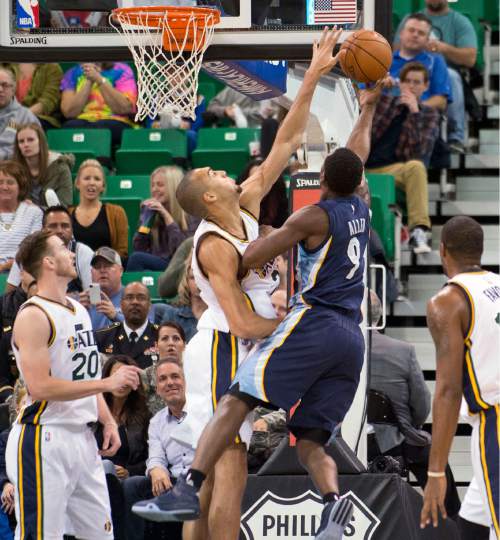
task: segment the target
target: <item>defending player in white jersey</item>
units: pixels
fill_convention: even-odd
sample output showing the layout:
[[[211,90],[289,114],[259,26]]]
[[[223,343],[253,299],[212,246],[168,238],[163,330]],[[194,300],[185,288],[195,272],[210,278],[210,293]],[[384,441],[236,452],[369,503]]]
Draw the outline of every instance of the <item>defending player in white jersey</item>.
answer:
[[[251,177],[239,186],[222,171],[214,171],[210,168],[195,169],[186,175],[177,190],[178,201],[186,212],[203,219],[195,236],[193,255],[193,271],[203,299],[208,307],[198,323],[198,333],[190,342],[184,356],[187,385],[187,418],[199,418],[192,426],[195,442],[210,418],[219,400],[227,390],[236,373],[236,369],[246,356],[252,341],[270,335],[279,322],[268,296],[277,285],[274,281],[272,263],[258,270],[242,271],[241,258],[249,242],[258,238],[258,220],[261,202],[286,166],[290,157],[300,144],[307,122],[313,94],[320,77],[332,69],[338,60],[331,55],[341,32],[335,29],[330,32],[325,30],[320,42],[314,46],[312,60],[298,94],[279,130],[269,156]],[[241,503],[246,482],[247,468],[245,447],[241,442],[246,433],[240,432],[235,444],[225,452],[215,467],[213,482],[206,482],[200,495],[203,519],[208,519],[208,532],[202,519],[185,525],[184,533],[190,540],[212,538],[219,540],[233,540],[239,536]],[[138,503],[133,509],[137,514],[155,520],[155,500]],[[207,513],[207,500],[211,494],[210,508]]]
[[[473,427],[471,442],[471,456],[474,476],[461,507],[459,522],[462,539],[480,540],[489,536],[491,540],[500,538],[499,520],[500,454],[500,275],[480,269],[483,247],[483,231],[476,221],[466,216],[455,216],[443,226],[440,250],[443,268],[449,280],[445,287],[428,302],[427,320],[436,348],[436,386],[433,405],[433,428],[427,484],[424,493],[424,504],[421,517],[421,528],[432,522],[437,527],[439,513],[446,518],[444,503],[446,487],[445,469],[451,444],[456,430],[462,394],[467,402],[469,419]]]
[[[49,231],[39,231],[25,238],[19,247],[17,262],[37,280],[38,292],[20,307],[13,329],[13,348],[19,369],[28,391],[27,404],[21,411],[10,433],[6,453],[7,473],[15,488],[15,503],[17,524],[16,539],[39,539],[62,540],[67,525],[77,537],[92,540],[113,539],[108,493],[101,457],[114,455],[121,444],[117,426],[101,394],[127,386],[136,389],[139,383],[138,368],[125,366],[109,378],[101,380],[101,366],[90,320],[86,309],[66,295],[67,284],[76,277],[74,255],[56,235]],[[104,442],[100,453],[89,424],[98,421],[103,424]]]

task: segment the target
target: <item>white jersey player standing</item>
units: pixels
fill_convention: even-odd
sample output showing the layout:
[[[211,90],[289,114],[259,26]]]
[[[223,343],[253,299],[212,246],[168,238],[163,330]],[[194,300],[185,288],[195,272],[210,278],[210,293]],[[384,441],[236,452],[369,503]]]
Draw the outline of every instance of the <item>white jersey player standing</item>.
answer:
[[[249,242],[258,238],[258,221],[261,202],[285,168],[291,156],[301,143],[308,119],[313,94],[321,76],[331,71],[338,59],[331,55],[341,33],[334,28],[330,33],[325,30],[320,42],[314,45],[312,60],[296,98],[278,132],[270,154],[260,167],[242,184],[238,185],[223,171],[215,171],[208,167],[189,171],[177,188],[177,199],[187,213],[203,219],[195,235],[192,267],[202,297],[208,307],[198,323],[198,332],[190,342],[184,356],[187,391],[188,418],[194,433],[194,444],[213,413],[218,402],[227,391],[239,364],[245,359],[252,341],[266,337],[271,334],[279,323],[269,297],[278,284],[273,277],[274,270],[272,262],[257,270],[243,269],[241,263],[242,256]],[[247,463],[244,441],[251,433],[251,428],[246,434],[241,431],[234,444],[226,450],[217,463],[212,478],[205,482],[200,494],[202,520],[184,526],[185,537],[189,540],[212,538],[219,540],[233,540],[239,537],[241,504],[246,483]],[[134,512],[148,519],[158,519],[158,499],[135,504]]]
[[[127,386],[137,388],[139,381],[137,367],[124,366],[109,378],[102,380],[100,362],[89,317],[82,305],[66,296],[67,284],[76,277],[73,254],[59,237],[48,231],[39,231],[29,236],[21,243],[17,257],[19,264],[37,279],[38,292],[21,307],[13,328],[13,348],[19,369],[27,388],[27,404],[21,411],[10,433],[6,453],[7,473],[15,488],[15,504],[17,524],[16,539],[37,538],[62,539],[67,527],[78,537],[88,540],[113,539],[108,492],[101,457],[113,455],[121,445],[117,426],[101,394]],[[99,421],[105,426],[103,447],[99,453],[90,424]]]
[[[433,426],[427,485],[425,489],[421,521],[422,528],[431,522],[437,527],[439,513],[446,518],[444,500],[446,489],[445,469],[450,448],[456,429],[462,394],[467,404],[469,420],[473,427],[471,439],[471,455],[473,478],[461,506],[458,523],[462,538],[474,540],[489,536],[491,540],[500,538],[499,516],[500,466],[500,275],[482,270],[483,232],[479,223],[467,216],[455,216],[443,226],[440,251],[443,268],[449,280],[444,288],[429,301],[427,312],[427,322],[436,346],[436,387],[433,405]]]

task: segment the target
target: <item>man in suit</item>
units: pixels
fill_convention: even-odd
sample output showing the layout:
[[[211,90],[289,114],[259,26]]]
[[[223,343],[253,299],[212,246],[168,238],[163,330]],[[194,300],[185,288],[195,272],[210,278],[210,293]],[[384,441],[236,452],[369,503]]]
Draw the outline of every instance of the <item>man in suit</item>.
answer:
[[[371,335],[370,390],[376,390],[383,393],[390,399],[394,413],[397,419],[397,424],[373,424],[377,443],[382,455],[402,456],[407,467],[415,476],[420,486],[424,488],[427,481],[427,474],[431,437],[422,427],[430,412],[431,404],[431,395],[416,357],[415,348],[406,342],[392,338],[374,330]],[[460,501],[451,469],[448,464],[446,471],[447,480],[446,509],[450,517],[457,515],[460,508]],[[382,316],[382,307],[376,292],[370,291],[372,324],[376,325]],[[373,459],[376,455],[369,455],[369,459]]]
[[[151,306],[150,294],[146,286],[138,282],[134,282],[129,284],[124,288],[120,306],[123,314],[124,320],[102,329],[96,330],[96,338],[99,351],[107,355],[116,354],[124,354],[133,358],[140,368],[144,369],[150,366],[158,360],[158,350],[157,346],[158,334],[158,325],[149,322],[148,316]]]

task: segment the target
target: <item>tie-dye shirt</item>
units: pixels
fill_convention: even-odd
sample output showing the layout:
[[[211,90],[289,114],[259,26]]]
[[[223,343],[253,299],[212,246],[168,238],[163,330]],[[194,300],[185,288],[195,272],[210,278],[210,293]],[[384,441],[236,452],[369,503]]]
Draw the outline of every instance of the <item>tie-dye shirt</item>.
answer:
[[[121,115],[114,114],[101,93],[98,85],[94,83],[91,89],[87,103],[82,111],[77,118],[89,121],[108,120],[116,120],[124,122],[130,125],[135,125],[130,117]],[[133,71],[126,63],[114,63],[110,69],[101,71],[101,76],[109,82],[103,84],[111,84],[114,88],[127,97],[134,107],[135,112],[137,96],[137,87]],[[80,90],[87,80],[80,65],[78,65],[67,71],[64,76],[61,82],[61,91],[69,90],[77,92]]]

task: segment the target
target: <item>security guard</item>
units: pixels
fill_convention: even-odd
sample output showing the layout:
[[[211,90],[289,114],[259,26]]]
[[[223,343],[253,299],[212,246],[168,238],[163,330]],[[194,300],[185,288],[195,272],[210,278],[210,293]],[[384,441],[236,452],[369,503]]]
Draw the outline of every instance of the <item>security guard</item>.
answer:
[[[127,285],[124,289],[120,306],[124,316],[124,321],[115,323],[105,328],[96,331],[96,338],[99,351],[105,355],[124,354],[129,356],[135,360],[140,368],[144,369],[156,363],[159,358],[157,342],[158,338],[158,325],[149,322],[148,315],[151,305],[150,295],[148,289],[142,283],[134,282]]]

